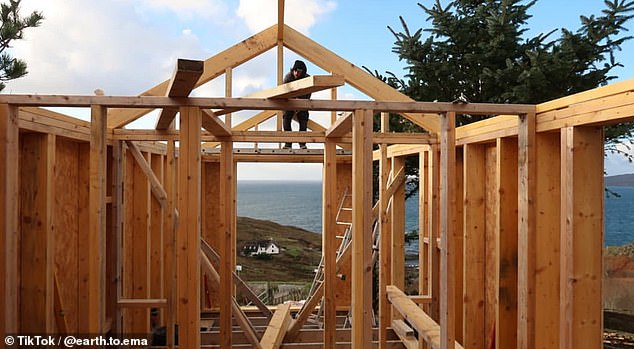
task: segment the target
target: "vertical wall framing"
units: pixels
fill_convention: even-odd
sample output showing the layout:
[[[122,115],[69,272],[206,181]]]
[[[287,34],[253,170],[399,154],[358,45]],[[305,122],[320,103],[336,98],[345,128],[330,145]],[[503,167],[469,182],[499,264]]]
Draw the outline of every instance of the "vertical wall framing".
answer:
[[[602,283],[603,251],[601,247],[603,243],[603,133],[601,127],[566,127],[561,130],[561,198],[561,246],[560,333],[560,348],[599,348],[602,344]]]
[[[454,281],[455,275],[454,255],[455,251],[455,213],[453,209],[455,205],[455,158],[456,154],[455,147],[455,113],[451,112],[441,115],[440,158],[440,232],[441,241],[440,290],[440,309],[441,349],[450,349],[455,347],[455,330],[454,303],[455,285]]]
[[[391,246],[392,236],[387,211],[390,198],[386,197],[386,192],[391,165],[387,156],[387,145],[381,143],[379,151],[380,152],[379,173],[379,232],[380,236],[379,259],[379,348],[382,349],[386,347],[387,343],[386,341],[387,329],[391,324],[391,313],[390,306],[387,299],[386,289],[387,285],[391,284]]]
[[[0,290],[4,296],[2,302],[2,313],[0,321],[0,335],[17,332],[19,323],[18,298],[18,277],[19,273],[18,266],[18,180],[19,176],[18,157],[19,152],[18,133],[18,107],[1,104],[0,109],[0,154],[0,227],[4,233],[1,241],[2,254],[0,254]]]
[[[517,270],[518,288],[517,310],[518,316],[517,341],[517,347],[522,349],[535,348],[535,317],[536,307],[535,298],[536,245],[537,241],[535,216],[536,200],[537,175],[536,150],[535,113],[519,116],[518,141],[518,165],[519,169],[518,184],[518,239],[517,250],[518,266]]]
[[[221,148],[220,179],[220,226],[221,240],[219,253],[221,258],[220,269],[220,334],[221,346],[229,348],[231,345],[231,338],[232,330],[231,319],[233,299],[233,290],[232,275],[234,264],[233,248],[235,217],[233,213],[233,208],[235,195],[234,184],[234,177],[233,146],[232,142],[221,142]]]
[[[201,126],[201,111],[195,107],[180,107],[180,133],[178,195],[179,224],[177,238],[177,287],[179,335],[179,346],[187,348],[195,348],[200,347],[200,241],[201,234],[200,230],[201,154],[200,132]]]
[[[105,318],[105,251],[106,207],[105,201],[106,191],[106,166],[107,162],[106,127],[106,120],[107,108],[100,106],[91,106],[90,164],[89,175],[89,213],[88,224],[89,228],[88,247],[88,307],[82,310],[87,313],[88,324],[87,322],[86,333],[103,333]]]
[[[324,347],[335,347],[336,337],[336,289],[335,285],[336,279],[336,266],[337,236],[336,226],[337,206],[337,173],[336,144],[330,140],[325,143],[324,154],[323,179],[323,213],[322,224],[323,228],[322,239],[322,249],[324,256],[324,300],[323,304],[324,308],[324,335],[323,339]]]
[[[55,135],[32,133],[26,133],[21,137],[20,164],[20,252],[21,260],[20,311],[21,318],[20,331],[24,333],[54,333],[53,288],[54,257],[55,251],[53,229],[53,199],[54,191],[53,187],[55,156]],[[34,318],[33,314],[41,314]]]
[[[373,116],[371,110],[356,110],[353,116],[353,173],[352,188],[353,210],[352,225],[353,229],[352,248],[352,348],[371,348],[372,310],[372,166],[372,130]]]
[[[552,309],[559,309],[560,271],[560,249],[561,191],[560,160],[561,148],[559,131],[550,133],[537,133],[536,138],[536,163],[535,226],[535,271],[535,282],[534,319],[534,335],[529,334],[531,328],[527,326],[528,339],[534,337],[535,348],[556,348],[559,344],[559,319],[560,313]],[[528,301],[526,306],[532,306]],[[527,339],[526,343],[531,344]],[[521,278],[522,274],[517,275]]]
[[[463,318],[467,320],[463,323],[463,345],[465,349],[484,348],[484,332],[485,314],[484,310],[485,298],[485,223],[486,208],[485,191],[486,157],[485,146],[480,144],[469,144],[464,146],[464,210],[463,214],[464,224],[464,270],[463,279],[464,291]]]
[[[177,310],[177,281],[176,272],[177,268],[176,263],[176,225],[177,181],[177,162],[175,156],[175,141],[167,141],[167,148],[165,177],[165,190],[167,194],[167,200],[164,231],[165,235],[164,256],[164,265],[165,285],[164,287],[167,304],[165,316],[166,332],[166,344],[169,349],[174,348],[174,326],[176,322]]]
[[[516,138],[499,138],[497,142],[497,151],[496,192],[497,196],[496,205],[496,261],[495,266],[496,272],[495,279],[497,294],[497,299],[495,329],[495,343],[497,348],[511,348],[516,346],[517,342],[517,252],[518,246],[517,242],[518,230],[518,143]]]

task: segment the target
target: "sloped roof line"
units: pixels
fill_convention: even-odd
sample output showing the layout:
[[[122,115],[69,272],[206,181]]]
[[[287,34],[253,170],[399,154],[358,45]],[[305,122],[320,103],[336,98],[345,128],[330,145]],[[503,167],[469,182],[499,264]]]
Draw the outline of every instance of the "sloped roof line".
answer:
[[[194,88],[201,86],[224,73],[227,68],[233,68],[258,56],[266,52],[277,45],[277,24],[272,26],[256,34],[205,60],[203,73]],[[152,111],[154,109],[123,109],[115,108],[108,111],[108,128],[117,128],[122,127],[131,122]],[[142,96],[165,96],[170,82],[168,79],[140,94]]]

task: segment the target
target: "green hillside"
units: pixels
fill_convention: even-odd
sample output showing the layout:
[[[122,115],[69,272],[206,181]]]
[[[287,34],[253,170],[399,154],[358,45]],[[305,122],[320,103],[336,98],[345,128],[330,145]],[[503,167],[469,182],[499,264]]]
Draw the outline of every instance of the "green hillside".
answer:
[[[318,266],[321,256],[321,235],[297,227],[281,225],[270,221],[254,219],[247,217],[237,217],[237,264],[242,266],[241,278],[246,281],[275,281],[298,282],[312,282],[314,275],[314,269]],[[241,256],[242,247],[248,242],[273,239],[273,241],[281,248],[281,253],[273,256],[269,259],[260,259],[252,257]]]

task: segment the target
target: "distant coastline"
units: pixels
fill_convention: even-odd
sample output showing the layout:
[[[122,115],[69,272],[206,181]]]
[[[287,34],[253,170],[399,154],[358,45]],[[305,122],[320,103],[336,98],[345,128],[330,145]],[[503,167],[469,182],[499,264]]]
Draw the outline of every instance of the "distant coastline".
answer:
[[[632,187],[634,187],[634,173],[630,174],[627,174],[610,176],[606,176],[605,179],[605,185],[608,186]]]

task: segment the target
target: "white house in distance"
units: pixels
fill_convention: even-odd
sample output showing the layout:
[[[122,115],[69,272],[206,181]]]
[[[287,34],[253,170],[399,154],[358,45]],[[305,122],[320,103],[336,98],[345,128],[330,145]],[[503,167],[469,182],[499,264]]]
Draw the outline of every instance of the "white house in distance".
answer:
[[[280,247],[271,239],[269,240],[262,240],[255,242],[249,242],[244,245],[243,250],[243,254],[247,256],[254,256],[262,254],[274,255],[280,253]]]

